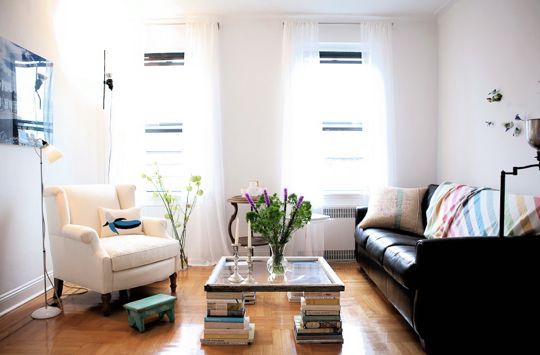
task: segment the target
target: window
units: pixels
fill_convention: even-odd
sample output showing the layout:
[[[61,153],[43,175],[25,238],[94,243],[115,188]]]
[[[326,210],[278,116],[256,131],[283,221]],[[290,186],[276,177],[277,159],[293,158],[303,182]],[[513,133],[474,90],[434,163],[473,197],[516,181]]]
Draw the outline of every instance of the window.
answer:
[[[358,50],[334,50],[320,51],[320,58],[321,108],[322,150],[324,155],[325,167],[321,169],[323,189],[326,193],[352,193],[361,191],[366,188],[366,182],[361,178],[364,171],[365,134],[363,122],[366,114],[365,103],[362,99],[367,88],[364,76],[362,62],[362,53]]]
[[[166,182],[170,183],[171,188],[178,187],[175,182],[179,181],[182,177],[183,158],[182,153],[184,145],[182,115],[184,103],[185,83],[184,52],[162,52],[158,53],[144,53],[144,96],[146,101],[144,105],[145,113],[145,135],[144,142],[146,171],[152,172],[156,163]],[[152,192],[152,187],[148,184],[147,191]]]

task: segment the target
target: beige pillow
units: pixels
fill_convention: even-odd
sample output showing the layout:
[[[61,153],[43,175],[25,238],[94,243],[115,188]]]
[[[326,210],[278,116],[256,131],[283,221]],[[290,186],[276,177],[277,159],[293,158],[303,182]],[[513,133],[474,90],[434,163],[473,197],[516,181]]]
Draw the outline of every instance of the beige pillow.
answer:
[[[100,233],[100,237],[106,237],[118,235],[137,234],[143,234],[141,218],[141,209],[137,207],[126,209],[118,209],[98,208],[101,228]]]
[[[388,187],[379,190],[371,194],[367,213],[365,217],[358,226],[364,229],[371,227],[393,229],[406,231],[421,235],[423,234],[424,228],[422,221],[421,205],[423,196],[428,188],[404,188]]]

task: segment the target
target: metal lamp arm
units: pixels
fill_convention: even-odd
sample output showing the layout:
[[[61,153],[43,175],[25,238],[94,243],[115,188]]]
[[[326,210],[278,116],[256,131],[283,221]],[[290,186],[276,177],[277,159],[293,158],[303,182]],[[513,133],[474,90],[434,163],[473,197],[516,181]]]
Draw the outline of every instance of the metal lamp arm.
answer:
[[[504,237],[504,217],[505,195],[505,181],[506,175],[514,175],[514,176],[518,175],[518,171],[521,170],[538,167],[540,171],[540,151],[538,151],[536,158],[539,162],[538,164],[534,164],[518,167],[513,167],[511,172],[507,172],[503,170],[501,171],[500,182],[500,209],[499,222],[500,220],[499,227],[499,237]]]

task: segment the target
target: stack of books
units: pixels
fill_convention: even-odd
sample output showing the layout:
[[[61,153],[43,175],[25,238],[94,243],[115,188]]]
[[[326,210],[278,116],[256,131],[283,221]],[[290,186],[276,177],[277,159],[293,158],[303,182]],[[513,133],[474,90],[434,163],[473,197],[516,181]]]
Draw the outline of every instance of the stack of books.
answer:
[[[297,343],[343,343],[342,330],[342,324],[340,316],[340,292],[304,292],[304,296],[301,299],[301,314],[294,316],[294,327],[295,339]]]
[[[289,302],[296,302],[300,303],[302,298],[304,294],[304,292],[287,292],[287,297]]]
[[[244,292],[244,303],[247,304],[255,304],[256,302],[256,293],[252,291],[253,292]]]
[[[249,322],[249,317],[246,316],[246,312],[243,293],[241,292],[207,292],[207,314],[204,325],[204,333],[201,339],[201,344],[206,345],[246,345],[253,342],[255,328],[254,324]]]

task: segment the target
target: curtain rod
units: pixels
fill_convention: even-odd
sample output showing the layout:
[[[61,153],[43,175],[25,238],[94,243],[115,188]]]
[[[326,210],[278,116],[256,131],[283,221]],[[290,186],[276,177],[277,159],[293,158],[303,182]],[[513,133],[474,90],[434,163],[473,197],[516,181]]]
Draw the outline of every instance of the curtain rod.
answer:
[[[367,22],[369,22],[369,19],[368,21],[358,22],[319,22],[316,24],[323,25],[358,25]],[[391,25],[394,26],[394,22],[391,22]],[[286,22],[282,22],[283,26],[285,23]],[[372,22],[375,20],[371,20]]]
[[[187,25],[188,22],[178,22],[173,19],[156,19],[152,20],[146,21],[145,25]],[[217,23],[218,31],[220,28],[220,22],[215,22]]]

